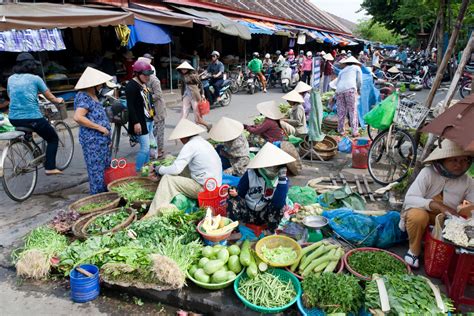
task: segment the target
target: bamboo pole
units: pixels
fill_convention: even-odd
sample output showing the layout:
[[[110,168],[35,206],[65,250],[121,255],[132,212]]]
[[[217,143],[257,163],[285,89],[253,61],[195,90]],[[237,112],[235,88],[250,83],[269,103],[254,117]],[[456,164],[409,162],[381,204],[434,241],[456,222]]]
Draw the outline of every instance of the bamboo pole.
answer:
[[[438,67],[439,67],[442,61],[443,56],[444,40],[445,24],[446,8],[446,4],[447,0],[439,0],[439,11],[438,15],[439,19],[439,26],[437,31],[438,35],[437,50],[437,62],[436,60]]]

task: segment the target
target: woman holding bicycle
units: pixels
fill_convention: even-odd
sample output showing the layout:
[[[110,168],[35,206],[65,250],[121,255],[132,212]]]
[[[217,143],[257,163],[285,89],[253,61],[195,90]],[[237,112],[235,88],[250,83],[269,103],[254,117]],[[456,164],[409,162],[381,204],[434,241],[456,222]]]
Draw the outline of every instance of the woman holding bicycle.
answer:
[[[105,169],[109,166],[111,154],[109,146],[111,142],[110,135],[111,127],[104,108],[98,97],[99,91],[102,85],[108,81],[112,80],[112,76],[90,67],[88,67],[84,72],[75,87],[76,90],[80,90],[77,94],[74,101],[74,109],[75,107],[74,120],[80,125],[79,136],[79,141],[82,147],[87,169],[89,179],[90,193],[95,194],[108,191],[107,190],[104,180]]]
[[[16,59],[17,64],[13,68],[14,74],[8,78],[7,89],[10,100],[9,121],[16,127],[25,127],[30,128],[47,142],[45,165],[45,171],[46,175],[63,174],[56,166],[56,156],[58,149],[59,138],[55,130],[43,115],[40,109],[38,99],[38,94],[42,94],[50,101],[57,104],[65,101],[61,98],[56,98],[50,91],[42,79],[35,74],[39,64],[30,53],[20,53]]]

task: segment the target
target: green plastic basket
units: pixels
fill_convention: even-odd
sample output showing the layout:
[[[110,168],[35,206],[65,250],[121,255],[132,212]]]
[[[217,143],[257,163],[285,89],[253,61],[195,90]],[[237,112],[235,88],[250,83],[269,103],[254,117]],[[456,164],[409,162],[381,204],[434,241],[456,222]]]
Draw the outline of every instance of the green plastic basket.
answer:
[[[234,278],[226,282],[217,284],[205,283],[198,281],[191,276],[187,270],[186,273],[187,278],[200,287],[210,290],[218,290],[223,289],[227,287],[233,283],[237,278],[241,276],[245,269],[241,269],[243,270]]]
[[[282,269],[272,269],[267,272],[279,277],[282,281],[286,281],[291,280],[296,292],[295,297],[289,303],[285,305],[280,307],[268,308],[260,306],[253,304],[243,297],[239,292],[238,287],[240,280],[244,279],[244,280],[248,277],[247,274],[239,274],[234,283],[234,290],[239,299],[243,302],[245,306],[257,312],[267,314],[275,313],[279,313],[287,309],[293,305],[298,299],[301,295],[302,289],[299,281],[294,275],[287,271]]]

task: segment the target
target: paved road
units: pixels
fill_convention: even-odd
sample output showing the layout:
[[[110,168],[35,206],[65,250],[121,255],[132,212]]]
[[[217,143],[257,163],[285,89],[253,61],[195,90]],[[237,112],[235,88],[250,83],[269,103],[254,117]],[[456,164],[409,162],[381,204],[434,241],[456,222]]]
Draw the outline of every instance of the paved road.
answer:
[[[44,176],[44,170],[40,170],[40,176],[34,195],[28,200],[22,203],[17,203],[9,199],[0,186],[0,278],[1,282],[0,291],[5,294],[0,297],[0,306],[11,306],[5,314],[17,314],[26,309],[40,311],[40,314],[57,310],[66,311],[71,314],[98,314],[104,309],[103,304],[113,306],[116,302],[112,299],[89,304],[83,308],[69,307],[71,305],[66,297],[59,295],[44,285],[38,287],[34,285],[23,287],[16,284],[10,261],[9,254],[12,248],[20,244],[21,238],[32,229],[49,221],[59,209],[64,208],[74,201],[88,194],[87,176],[81,148],[77,141],[78,128],[74,128],[74,134],[76,138],[74,157],[70,167],[66,170],[64,175],[49,177]],[[220,117],[226,116],[248,123],[252,123],[252,117],[258,114],[254,106],[260,102],[274,99],[279,101],[282,94],[280,89],[272,89],[267,94],[259,93],[251,95],[242,92],[233,96],[232,103],[227,107],[214,109],[204,118],[210,122],[217,122]],[[166,139],[180,118],[180,107],[168,109],[165,135]],[[124,138],[121,145],[120,156],[133,160],[137,148],[130,148],[128,140]],[[296,184],[300,184],[322,171],[311,166],[303,177],[292,181]],[[177,153],[180,147],[174,142],[166,142],[166,150],[171,153]],[[416,99],[422,101],[426,98],[427,90],[417,93]],[[12,301],[24,304],[25,309],[18,304],[11,305]],[[436,101],[440,100],[445,93],[439,93]],[[46,300],[49,307],[43,307]],[[38,293],[30,297],[31,292]]]

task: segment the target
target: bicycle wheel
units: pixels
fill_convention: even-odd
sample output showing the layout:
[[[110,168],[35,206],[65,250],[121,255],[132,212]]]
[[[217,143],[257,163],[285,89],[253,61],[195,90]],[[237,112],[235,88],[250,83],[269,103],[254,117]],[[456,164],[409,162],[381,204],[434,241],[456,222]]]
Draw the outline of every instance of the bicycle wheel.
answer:
[[[464,82],[460,87],[459,92],[461,96],[461,98],[464,98],[470,94],[471,90],[471,82]]]
[[[415,143],[411,135],[404,130],[394,128],[391,132],[387,130],[377,135],[369,150],[368,157],[368,169],[371,176],[376,182],[383,185],[387,185],[393,182],[402,180],[407,175],[409,170],[415,163],[417,153]]]
[[[375,139],[378,134],[378,130],[374,128],[369,125],[367,125],[367,133],[369,138],[373,141]]]
[[[10,142],[4,150],[2,155],[1,164],[3,172],[1,179],[6,194],[12,199],[19,202],[23,201],[29,198],[34,191],[37,181],[37,165],[30,166],[30,164],[34,159],[34,155],[33,150],[30,145],[26,141],[19,139],[15,139]]]
[[[59,121],[54,123],[54,127],[58,135],[59,140],[58,149],[56,157],[56,165],[57,169],[62,170],[66,169],[70,164],[72,160],[74,152],[74,138],[71,129],[65,122]]]

